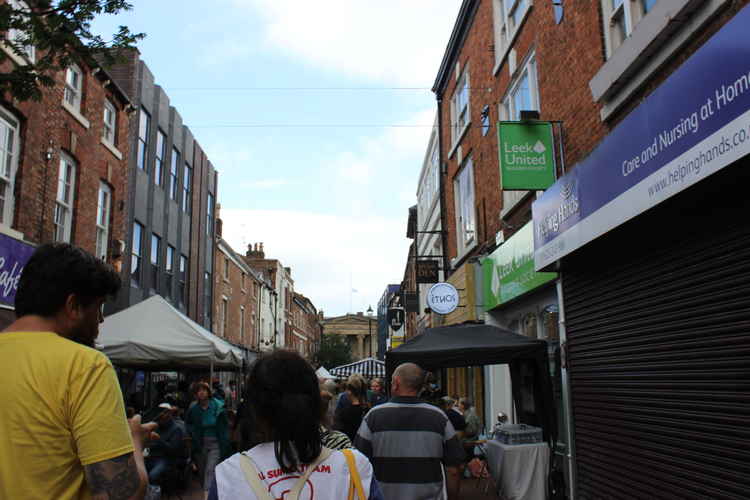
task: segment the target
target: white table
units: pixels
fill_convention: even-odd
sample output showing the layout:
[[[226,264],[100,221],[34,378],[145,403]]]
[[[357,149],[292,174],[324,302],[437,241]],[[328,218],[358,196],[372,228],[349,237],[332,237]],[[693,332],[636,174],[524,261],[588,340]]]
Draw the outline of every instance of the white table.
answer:
[[[498,493],[506,500],[547,500],[547,479],[550,451],[547,443],[541,443],[517,445],[507,445],[495,440],[490,440],[486,442],[487,460],[489,471],[498,487]]]

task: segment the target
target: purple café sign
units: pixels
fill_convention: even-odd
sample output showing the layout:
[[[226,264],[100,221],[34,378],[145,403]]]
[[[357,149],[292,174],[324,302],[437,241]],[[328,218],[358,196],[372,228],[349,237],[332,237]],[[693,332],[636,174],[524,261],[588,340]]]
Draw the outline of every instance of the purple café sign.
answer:
[[[0,303],[13,305],[18,284],[23,268],[35,250],[34,246],[28,244],[15,239],[0,233]]]

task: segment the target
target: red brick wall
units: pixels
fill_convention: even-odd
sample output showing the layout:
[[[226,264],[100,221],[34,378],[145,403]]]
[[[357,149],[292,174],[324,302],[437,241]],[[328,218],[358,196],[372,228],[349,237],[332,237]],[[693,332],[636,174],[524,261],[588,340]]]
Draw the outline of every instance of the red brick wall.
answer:
[[[257,308],[256,288],[252,276],[246,274],[244,290],[242,286],[242,275],[244,271],[217,246],[214,252],[215,262],[213,307],[213,332],[233,343],[241,345],[251,349],[257,349],[257,336],[254,313]],[[225,330],[223,326],[222,302],[225,297],[228,301],[228,315]],[[240,336],[241,330],[240,306],[244,306],[244,338]],[[224,273],[227,258],[229,263],[229,273],[227,278]]]
[[[85,127],[62,106],[65,76],[64,72],[56,74],[56,86],[44,90],[41,101],[18,102],[5,95],[0,100],[0,104],[21,121],[19,163],[15,189],[15,210],[12,228],[22,233],[27,241],[42,243],[51,241],[54,234],[53,220],[61,150],[76,161],[77,166],[71,235],[71,242],[91,252],[96,250],[96,222],[98,193],[100,181],[108,182],[112,192],[109,240],[125,240],[125,214],[121,202],[126,201],[129,121],[125,109],[127,102],[111,85],[104,86],[108,76],[102,73],[94,75],[90,68],[80,64],[83,74],[81,113],[90,123],[89,129]],[[103,110],[105,97],[117,108],[116,145],[123,156],[120,160],[101,143],[103,131]],[[12,62],[6,61],[0,71],[7,71]],[[52,158],[47,160],[46,153],[52,151]]]

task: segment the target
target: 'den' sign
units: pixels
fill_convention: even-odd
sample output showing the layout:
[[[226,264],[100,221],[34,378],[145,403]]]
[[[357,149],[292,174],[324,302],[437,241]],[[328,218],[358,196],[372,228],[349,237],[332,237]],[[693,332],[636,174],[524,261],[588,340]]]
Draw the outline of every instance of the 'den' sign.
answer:
[[[431,310],[439,314],[448,314],[452,312],[457,308],[459,300],[459,294],[455,287],[449,283],[441,282],[442,283],[437,283],[430,288],[427,297],[427,303]]]

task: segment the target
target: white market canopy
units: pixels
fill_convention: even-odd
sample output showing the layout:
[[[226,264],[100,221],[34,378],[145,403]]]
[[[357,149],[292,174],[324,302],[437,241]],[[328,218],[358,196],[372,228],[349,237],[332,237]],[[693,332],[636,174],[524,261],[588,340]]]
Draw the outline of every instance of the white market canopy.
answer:
[[[316,376],[317,374],[318,378],[325,379],[331,379],[335,378],[325,367],[321,366],[316,370]]]
[[[245,356],[243,350],[216,336],[177,310],[158,294],[104,319],[97,342],[102,345],[103,351],[115,365],[156,369],[211,368],[237,369],[242,367]]]
[[[336,377],[341,378],[345,378],[354,373],[358,373],[366,378],[385,377],[385,362],[372,358],[367,358],[356,362],[344,365],[331,369],[330,373]]]

